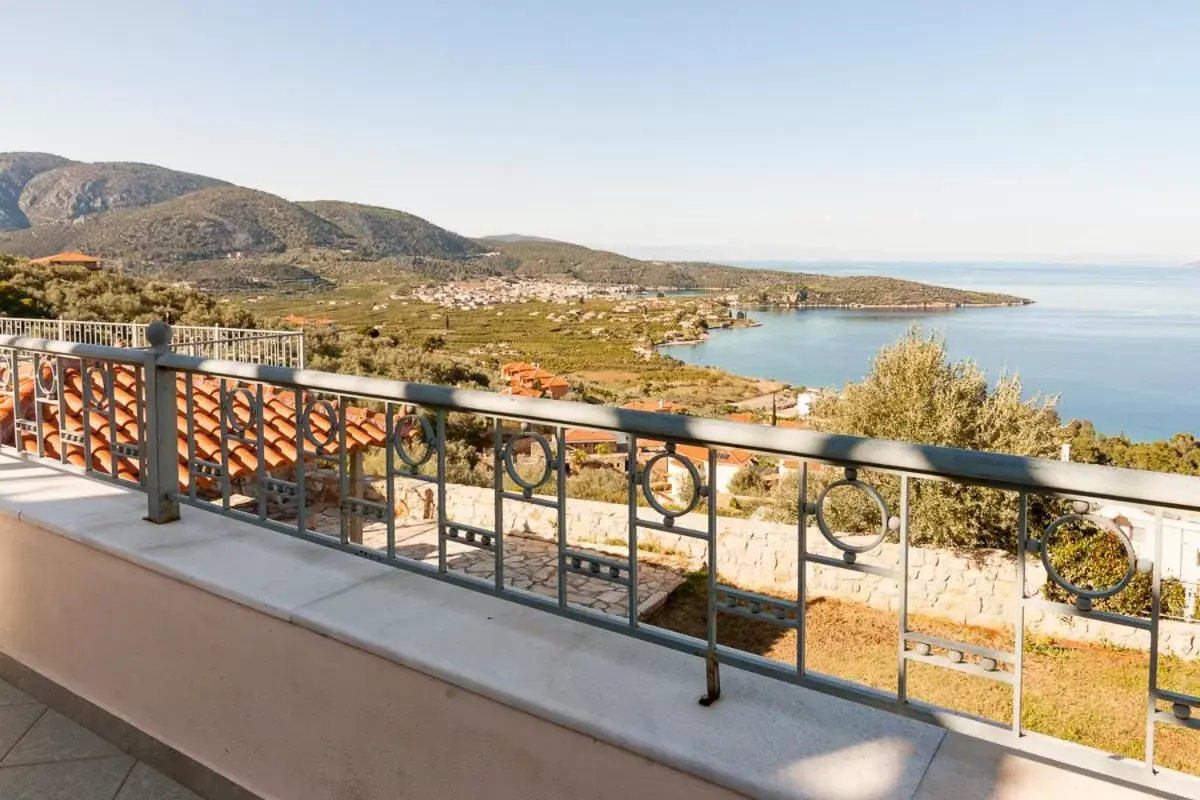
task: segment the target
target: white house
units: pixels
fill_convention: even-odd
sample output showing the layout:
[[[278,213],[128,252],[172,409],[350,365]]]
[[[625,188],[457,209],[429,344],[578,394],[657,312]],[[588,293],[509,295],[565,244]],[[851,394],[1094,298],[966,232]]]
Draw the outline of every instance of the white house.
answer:
[[[1178,578],[1187,587],[1189,612],[1193,615],[1200,611],[1197,607],[1197,592],[1200,587],[1200,518],[1185,515],[1175,512],[1163,512],[1162,576]],[[1101,506],[1098,515],[1112,519],[1129,537],[1139,558],[1153,558],[1155,547],[1154,537],[1155,527],[1155,514],[1137,507],[1112,504]]]
[[[715,489],[716,495],[728,493],[729,483],[735,473],[741,468],[754,460],[753,453],[736,448],[714,448],[717,455]],[[684,503],[690,499],[694,487],[688,470],[677,459],[667,459],[667,476],[670,487],[670,493],[675,502]],[[708,471],[709,449],[705,447],[686,445],[678,445],[675,452],[688,458],[698,470],[702,484],[708,481]]]

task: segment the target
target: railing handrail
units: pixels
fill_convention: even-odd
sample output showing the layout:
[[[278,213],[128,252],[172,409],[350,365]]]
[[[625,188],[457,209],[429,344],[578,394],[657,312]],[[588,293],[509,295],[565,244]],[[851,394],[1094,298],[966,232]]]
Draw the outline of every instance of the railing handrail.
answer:
[[[483,391],[360,376],[250,364],[169,353],[158,359],[161,367],[237,379],[445,408],[452,410],[519,418],[549,424],[616,431],[643,437],[749,449],[769,454],[838,463],[936,478],[945,477],[972,484],[997,488],[1137,503],[1200,512],[1200,477],[1170,474],[961,449],[793,429],[540,398],[526,398]]]
[[[16,336],[0,335],[0,347],[34,351],[46,354],[78,358],[111,361],[127,364],[144,364],[148,353],[144,348],[117,347]]]

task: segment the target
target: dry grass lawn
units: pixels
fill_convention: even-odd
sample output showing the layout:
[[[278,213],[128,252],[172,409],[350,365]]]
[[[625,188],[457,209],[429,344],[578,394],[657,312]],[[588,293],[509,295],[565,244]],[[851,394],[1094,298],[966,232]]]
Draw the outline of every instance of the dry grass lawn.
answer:
[[[1144,753],[1148,657],[1141,651],[1034,640],[1025,642],[1023,725],[1027,729],[1140,760]],[[807,669],[894,692],[896,687],[898,623],[897,615],[830,598],[809,598],[806,621],[806,659]],[[1010,725],[1012,713],[1012,691],[1009,685],[926,664],[909,662],[908,697]],[[719,639],[722,644],[790,664],[796,663],[796,632],[739,616],[722,614],[719,619]],[[701,638],[705,638],[706,578],[693,574],[650,621],[654,624]],[[1156,734],[1156,762],[1162,766],[1200,775],[1200,732],[1159,724]],[[910,615],[910,628],[927,634],[1012,651],[1012,634]],[[1159,686],[1195,695],[1200,694],[1200,662],[1161,657]]]

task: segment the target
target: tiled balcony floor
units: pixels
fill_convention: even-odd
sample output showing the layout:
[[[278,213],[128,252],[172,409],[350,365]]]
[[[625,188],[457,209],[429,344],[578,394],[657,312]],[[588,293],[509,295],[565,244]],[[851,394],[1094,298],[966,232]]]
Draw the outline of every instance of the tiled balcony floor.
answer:
[[[4,682],[0,683],[0,800],[201,800],[196,795],[146,765],[123,753],[113,745]]]

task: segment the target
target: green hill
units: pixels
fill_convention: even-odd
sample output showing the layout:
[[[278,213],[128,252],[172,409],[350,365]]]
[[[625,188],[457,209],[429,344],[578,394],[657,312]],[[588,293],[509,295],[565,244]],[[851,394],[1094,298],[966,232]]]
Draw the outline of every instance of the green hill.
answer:
[[[469,239],[439,227],[424,219],[398,210],[339,201],[309,201],[296,204],[333,223],[356,241],[356,248],[361,254],[377,258],[400,256],[418,256],[447,259],[466,258],[483,252],[483,247]]]

